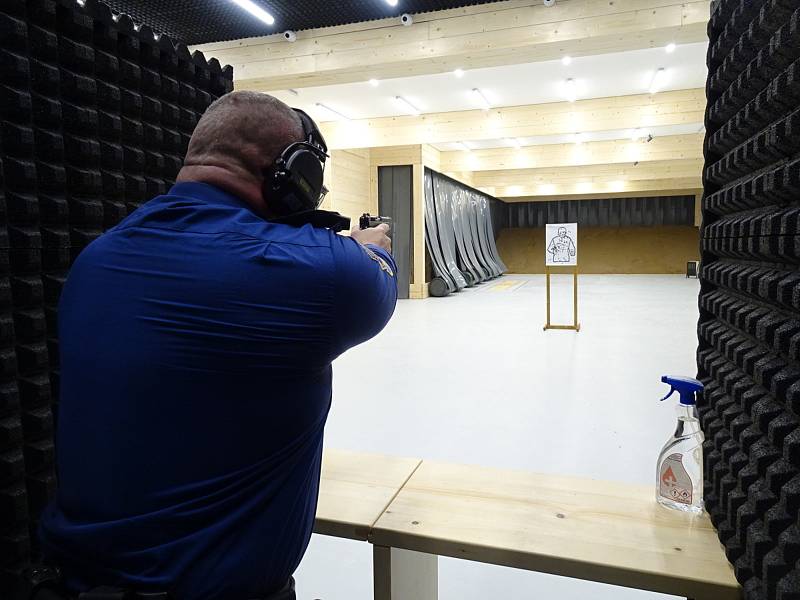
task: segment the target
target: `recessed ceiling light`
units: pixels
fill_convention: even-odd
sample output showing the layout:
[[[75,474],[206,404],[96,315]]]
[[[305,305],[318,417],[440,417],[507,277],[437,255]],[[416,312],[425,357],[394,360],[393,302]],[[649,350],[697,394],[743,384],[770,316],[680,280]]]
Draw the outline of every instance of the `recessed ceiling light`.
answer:
[[[262,8],[250,0],[229,0],[248,12],[268,25],[273,25],[275,21],[273,16]]]
[[[565,93],[566,99],[570,102],[575,102],[577,95],[577,88],[575,80],[570,78],[565,81]]]
[[[569,66],[572,62],[573,59],[569,56],[567,55],[562,58],[562,64],[565,66]]]
[[[386,0],[387,4],[393,7],[394,7],[398,5],[398,0]]]
[[[453,73],[457,78],[461,78],[463,77],[465,73],[463,69],[459,68],[458,68],[454,70]]]
[[[663,88],[665,82],[666,76],[666,69],[662,67],[656,70],[653,75],[650,83],[649,90],[650,94],[655,94]]]
[[[491,105],[483,92],[478,88],[473,88],[472,93],[476,100],[480,103],[483,110],[487,111],[491,109]]]
[[[317,107],[325,110],[339,119],[350,120],[350,118],[338,111],[322,103],[317,102],[316,105]]]
[[[676,49],[676,44],[674,43],[669,43],[665,48],[666,53],[670,54],[674,52]]]
[[[373,78],[369,80],[369,84],[373,87],[378,87],[380,83],[378,79]]]
[[[420,114],[420,110],[409,101],[401,96],[395,96],[396,102],[403,106],[411,115],[417,116]]]

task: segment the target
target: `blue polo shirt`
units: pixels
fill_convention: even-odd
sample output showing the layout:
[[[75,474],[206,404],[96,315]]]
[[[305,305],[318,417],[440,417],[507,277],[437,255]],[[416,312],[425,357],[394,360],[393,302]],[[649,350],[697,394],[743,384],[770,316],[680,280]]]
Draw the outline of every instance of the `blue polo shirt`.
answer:
[[[57,497],[42,515],[41,536],[46,556],[62,566],[74,588],[108,584],[171,592],[181,600],[254,598],[282,587],[299,564],[311,535],[317,500],[324,426],[331,402],[332,360],[349,348],[378,334],[393,314],[397,295],[394,260],[387,252],[322,229],[266,223],[232,195],[203,183],[176,184],[167,196],[156,197],[85,249],[72,267],[60,300],[61,389],[57,438],[59,487]]]

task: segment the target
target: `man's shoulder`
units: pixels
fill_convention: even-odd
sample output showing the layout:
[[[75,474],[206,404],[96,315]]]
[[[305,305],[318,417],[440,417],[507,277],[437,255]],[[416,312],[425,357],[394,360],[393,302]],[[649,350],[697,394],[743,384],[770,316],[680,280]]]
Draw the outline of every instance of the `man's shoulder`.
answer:
[[[315,228],[309,225],[298,227],[264,220],[245,207],[210,203],[195,199],[172,195],[165,195],[153,199],[129,216],[108,233],[114,233],[135,230],[159,230],[172,233],[176,236],[183,234],[199,236],[216,236],[222,239],[234,237],[247,238],[267,244],[282,244],[313,247],[331,247],[333,232],[323,228]]]

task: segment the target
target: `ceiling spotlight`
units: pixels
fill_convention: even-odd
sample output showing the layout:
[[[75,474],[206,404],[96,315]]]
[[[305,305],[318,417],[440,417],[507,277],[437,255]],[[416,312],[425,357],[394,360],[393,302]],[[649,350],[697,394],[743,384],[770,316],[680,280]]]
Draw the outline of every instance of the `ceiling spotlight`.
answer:
[[[561,61],[564,66],[569,66],[572,62],[573,58],[567,55],[563,57]]]
[[[420,110],[409,101],[401,96],[395,96],[395,100],[401,105],[412,115],[417,116],[420,114]]]
[[[400,20],[401,25],[406,26],[411,26],[413,23],[413,17],[412,15],[408,13],[403,13],[405,14],[401,15]]]
[[[472,91],[473,95],[478,101],[482,105],[483,110],[487,111],[491,109],[491,105],[483,92],[478,88],[473,88]]]
[[[649,87],[649,93],[654,94],[661,90],[665,82],[666,76],[666,69],[662,67],[656,70],[653,75]]]
[[[570,102],[575,102],[577,95],[576,83],[574,79],[570,78],[565,81],[565,93],[566,99]]]
[[[268,25],[273,25],[275,21],[274,17],[259,6],[250,0],[229,0],[248,12]]]
[[[398,4],[398,0],[386,0],[386,1],[389,6],[396,7]]]
[[[289,42],[294,42],[297,40],[297,36],[295,32],[292,30],[288,30],[283,33],[283,35],[284,39]]]
[[[556,0],[543,0],[543,2],[544,6],[549,7],[553,6],[556,4]]]
[[[373,78],[369,80],[369,84],[373,87],[378,87],[380,83],[378,79]]]
[[[463,69],[459,68],[458,68],[454,70],[453,73],[457,78],[461,78],[464,76],[465,72]]]
[[[316,105],[317,107],[325,110],[336,117],[338,119],[350,120],[350,118],[338,111],[322,103],[317,102]]]
[[[674,43],[669,43],[665,48],[666,53],[670,54],[674,52],[676,49],[676,44]]]

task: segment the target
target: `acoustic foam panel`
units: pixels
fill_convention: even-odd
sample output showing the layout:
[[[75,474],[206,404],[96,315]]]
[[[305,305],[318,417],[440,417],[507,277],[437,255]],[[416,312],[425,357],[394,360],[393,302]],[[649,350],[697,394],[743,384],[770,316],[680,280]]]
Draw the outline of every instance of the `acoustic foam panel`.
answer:
[[[87,0],[83,8],[72,0],[5,0],[0,6],[0,68],[4,74],[0,87],[0,598],[12,597],[17,575],[37,556],[36,530],[41,510],[54,495],[56,487],[54,434],[58,391],[57,303],[71,264],[82,249],[149,198],[167,191],[181,166],[188,140],[199,116],[219,96],[233,89],[232,70],[189,50],[146,27],[135,28],[129,17],[113,18],[109,8],[94,0]]]
[[[800,9],[793,0],[722,0],[715,4],[708,28],[709,36],[705,154],[698,364],[699,376],[707,386],[699,408],[705,436],[705,503],[748,600],[800,599],[800,316],[800,86],[798,79],[800,64]]]

